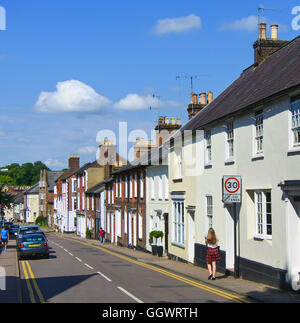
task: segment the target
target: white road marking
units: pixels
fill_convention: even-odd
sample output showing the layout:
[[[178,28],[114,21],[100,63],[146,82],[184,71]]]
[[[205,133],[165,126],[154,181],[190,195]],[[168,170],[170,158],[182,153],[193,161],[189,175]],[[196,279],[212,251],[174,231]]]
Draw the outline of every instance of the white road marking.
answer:
[[[64,249],[64,251],[68,253],[68,250]]]
[[[77,257],[74,257],[80,262],[82,262],[82,260]]]
[[[110,282],[111,282],[113,281],[106,276],[100,272],[96,272],[105,279]]]
[[[131,298],[138,303],[145,303],[133,295],[123,288],[119,286],[118,289],[125,293],[125,294]]]
[[[74,256],[72,253],[68,252],[70,256]]]
[[[93,270],[94,268],[89,265],[85,263],[84,265]]]

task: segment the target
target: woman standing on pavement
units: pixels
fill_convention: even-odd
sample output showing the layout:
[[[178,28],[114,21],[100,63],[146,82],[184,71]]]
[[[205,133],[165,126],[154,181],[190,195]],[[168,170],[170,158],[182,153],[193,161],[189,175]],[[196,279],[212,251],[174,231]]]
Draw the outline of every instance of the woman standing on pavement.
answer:
[[[210,228],[212,229],[209,229],[208,234],[205,239],[207,248],[207,252],[206,259],[208,268],[210,275],[208,278],[209,281],[211,279],[214,280],[216,279],[216,262],[220,260],[221,259],[220,254],[218,243],[218,240],[215,233],[214,229]]]

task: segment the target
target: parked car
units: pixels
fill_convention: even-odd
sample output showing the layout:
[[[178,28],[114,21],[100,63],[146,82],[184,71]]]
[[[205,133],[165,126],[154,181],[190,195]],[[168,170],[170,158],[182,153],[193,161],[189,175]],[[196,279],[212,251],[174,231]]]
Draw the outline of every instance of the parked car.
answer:
[[[9,229],[9,233],[10,239],[13,238],[17,239],[18,232],[19,228],[19,225],[14,225],[16,224],[12,225]]]
[[[18,258],[19,260],[25,257],[42,257],[49,258],[49,249],[48,244],[44,235],[40,233],[32,233],[34,234],[29,234],[23,235],[19,242],[17,246],[17,250]]]
[[[40,226],[35,225],[31,225],[29,226],[20,226],[19,229],[17,237],[18,240],[22,238],[22,235],[26,232],[35,232],[40,230],[39,227]]]

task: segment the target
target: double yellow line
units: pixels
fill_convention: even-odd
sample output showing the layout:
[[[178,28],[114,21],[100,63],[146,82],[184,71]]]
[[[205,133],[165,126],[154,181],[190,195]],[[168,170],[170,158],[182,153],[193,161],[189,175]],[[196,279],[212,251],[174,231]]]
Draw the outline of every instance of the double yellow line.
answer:
[[[43,296],[39,288],[34,275],[32,271],[31,267],[28,261],[22,261],[22,266],[28,291],[29,291],[29,295],[31,303],[37,303],[34,291],[36,292],[38,300],[41,303],[45,303],[44,297]]]
[[[140,262],[126,256],[121,255],[101,247],[96,246],[70,238],[63,238],[69,240],[98,249],[108,254],[112,255],[129,262],[136,264],[140,266],[173,278],[187,284],[206,291],[216,295],[221,296],[221,297],[237,303],[250,303],[247,298],[242,296],[233,294],[207,285],[167,271],[159,268],[155,266]]]

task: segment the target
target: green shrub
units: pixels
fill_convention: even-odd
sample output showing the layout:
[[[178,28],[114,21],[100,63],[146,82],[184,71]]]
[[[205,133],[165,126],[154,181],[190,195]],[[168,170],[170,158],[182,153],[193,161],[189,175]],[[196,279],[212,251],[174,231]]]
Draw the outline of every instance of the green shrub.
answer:
[[[88,229],[87,227],[86,229],[86,237],[89,239],[93,238],[92,237],[93,231]]]
[[[162,231],[153,231],[151,232],[150,232],[149,236],[150,240],[153,240],[153,238],[157,239],[159,238],[163,238],[164,234]]]
[[[37,226],[38,225],[42,227],[47,227],[48,225],[47,218],[43,217],[44,216],[39,216],[36,220],[35,222]]]

